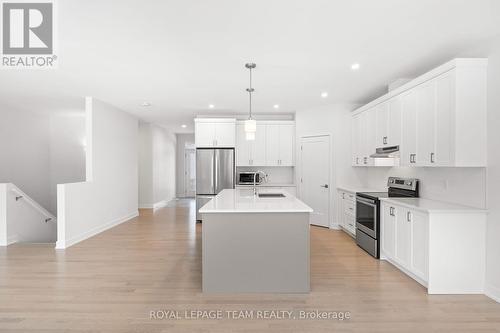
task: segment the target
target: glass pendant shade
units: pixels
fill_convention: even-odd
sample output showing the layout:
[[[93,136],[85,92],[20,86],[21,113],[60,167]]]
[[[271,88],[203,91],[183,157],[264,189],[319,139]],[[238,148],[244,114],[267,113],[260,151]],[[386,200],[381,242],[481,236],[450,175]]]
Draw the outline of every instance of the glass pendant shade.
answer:
[[[257,133],[253,132],[246,132],[245,137],[246,135],[246,140],[249,141],[254,141],[255,139],[255,134]]]
[[[245,130],[245,132],[256,132],[256,120],[252,119],[247,119],[244,124]]]

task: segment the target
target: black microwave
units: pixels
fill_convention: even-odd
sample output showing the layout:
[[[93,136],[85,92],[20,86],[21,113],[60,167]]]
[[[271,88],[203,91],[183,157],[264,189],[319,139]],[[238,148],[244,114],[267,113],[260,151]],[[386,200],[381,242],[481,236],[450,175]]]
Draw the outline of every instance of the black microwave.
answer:
[[[254,176],[255,178],[256,185],[260,183],[260,174],[255,172],[240,172],[239,175],[238,183],[241,185],[249,184],[253,184],[254,182]]]

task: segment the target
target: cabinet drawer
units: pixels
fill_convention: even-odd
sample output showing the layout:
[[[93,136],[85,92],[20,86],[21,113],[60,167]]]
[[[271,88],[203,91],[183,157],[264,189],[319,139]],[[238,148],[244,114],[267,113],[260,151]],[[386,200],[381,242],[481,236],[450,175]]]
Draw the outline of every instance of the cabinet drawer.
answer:
[[[355,216],[355,203],[351,201],[347,200],[344,203],[344,213],[350,215]]]
[[[355,234],[356,225],[355,224],[355,219],[354,215],[349,214],[345,214],[345,228],[352,233]]]
[[[345,199],[350,201],[355,202],[355,194],[347,192],[345,194]]]

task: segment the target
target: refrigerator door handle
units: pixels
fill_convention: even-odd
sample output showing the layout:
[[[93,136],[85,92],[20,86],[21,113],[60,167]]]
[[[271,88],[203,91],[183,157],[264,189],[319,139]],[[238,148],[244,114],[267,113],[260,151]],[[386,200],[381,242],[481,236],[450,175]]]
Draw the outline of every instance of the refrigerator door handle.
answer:
[[[211,193],[217,194],[217,193],[219,186],[218,171],[219,165],[218,160],[219,162],[219,151],[217,150],[215,150],[214,159],[214,167],[213,169],[214,175],[213,177],[214,183],[212,187],[213,188],[213,192]]]

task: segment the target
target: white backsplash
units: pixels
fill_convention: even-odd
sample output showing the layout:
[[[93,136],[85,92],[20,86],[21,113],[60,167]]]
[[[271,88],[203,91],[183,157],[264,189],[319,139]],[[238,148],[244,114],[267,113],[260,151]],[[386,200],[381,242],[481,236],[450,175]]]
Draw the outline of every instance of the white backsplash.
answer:
[[[236,169],[237,175],[239,172],[258,171],[262,171],[268,175],[268,182],[278,184],[290,184],[294,183],[294,167],[237,167]]]
[[[420,180],[420,197],[433,200],[445,201],[447,202],[482,208],[486,208],[486,168],[417,168],[399,167],[397,168],[355,168],[356,173],[363,186],[371,188],[385,188],[388,176],[392,176],[412,178],[416,178]]]

